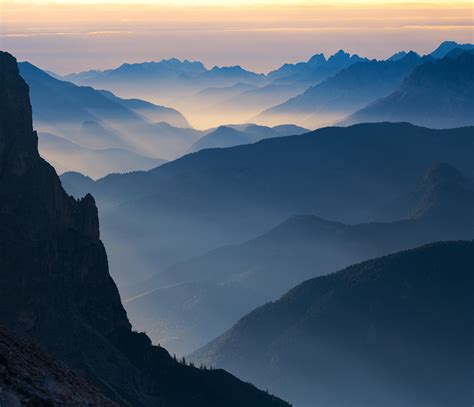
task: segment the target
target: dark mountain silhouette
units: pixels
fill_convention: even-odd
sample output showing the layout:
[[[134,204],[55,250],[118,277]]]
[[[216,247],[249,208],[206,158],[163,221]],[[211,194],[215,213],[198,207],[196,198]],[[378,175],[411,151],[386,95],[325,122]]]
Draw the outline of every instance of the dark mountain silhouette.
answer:
[[[322,275],[370,258],[440,240],[474,238],[474,183],[461,175],[458,170],[448,164],[440,163],[429,168],[420,180],[416,188],[395,203],[397,209],[403,208],[403,212],[390,213],[402,220],[394,222],[375,222],[353,225],[324,220],[316,216],[304,215],[292,217],[263,235],[244,243],[220,248],[175,266],[134,287],[132,293],[122,292],[127,296],[136,295],[125,304],[133,324],[148,332],[154,341],[164,344],[179,354],[190,352],[227,329],[239,317],[257,306],[280,296],[290,287],[316,275]]]
[[[474,305],[473,286],[474,242],[459,241],[434,244],[357,264],[339,272],[307,281],[291,290],[277,301],[264,305],[241,319],[232,329],[192,355],[191,359],[226,368],[261,385],[279,391],[300,406],[376,406],[401,407],[469,405],[474,397],[472,382],[474,371],[474,329],[472,311]]]
[[[98,389],[75,372],[69,369],[32,343],[18,338],[6,329],[0,327],[0,384],[1,388],[0,395],[0,404],[7,407],[33,405],[42,406],[61,406],[68,405],[73,406],[86,405],[90,406],[111,407],[119,405],[110,400],[106,399]]]
[[[10,328],[32,338],[69,366],[79,370],[93,379],[108,396],[123,404],[142,406],[166,405],[179,407],[191,405],[202,406],[277,406],[285,403],[240,381],[222,370],[206,371],[182,365],[172,359],[165,349],[153,346],[146,335],[132,331],[114,282],[109,275],[106,252],[100,239],[97,209],[91,194],[78,201],[65,193],[53,168],[38,155],[37,136],[32,127],[32,117],[27,85],[19,75],[16,59],[6,53],[0,53],[0,196],[0,322]]]
[[[431,130],[404,123],[359,124],[348,128],[327,128],[299,136],[266,139],[254,144],[222,149],[210,149],[191,154],[150,171],[108,176],[83,189],[70,183],[78,197],[91,191],[97,199],[101,210],[102,230],[109,253],[114,276],[122,291],[128,285],[157,273],[172,265],[221,246],[245,241],[262,234],[295,214],[315,214],[326,220],[336,219],[344,223],[361,223],[373,219],[373,214],[414,187],[419,176],[434,162],[449,162],[469,178],[474,178],[474,148],[473,129]]]
[[[272,128],[266,126],[252,125],[244,125],[237,128],[230,126],[221,126],[209,133],[205,135],[191,146],[190,152],[194,152],[208,148],[220,148],[237,146],[238,145],[254,143],[263,139],[285,136],[296,135],[300,135],[310,130],[294,125],[286,125],[276,126]]]
[[[308,127],[318,127],[329,124],[374,100],[387,95],[396,90],[403,80],[421,60],[417,54],[411,52],[402,58],[394,61],[378,61],[374,60],[356,63],[343,70],[319,84],[308,89],[303,93],[279,105],[265,111],[255,118],[256,122],[274,124],[280,122],[292,122]]]
[[[439,59],[443,58],[454,49],[461,49],[466,51],[474,49],[474,44],[460,44],[456,42],[452,41],[444,41],[429,55],[433,57],[434,58]]]
[[[374,122],[386,120],[393,121],[407,121],[420,125],[436,128],[445,128],[472,125],[474,121],[473,113],[474,107],[474,53],[464,52],[455,58],[447,57],[440,60],[427,62],[419,66],[407,77],[398,90],[386,97],[376,101],[350,116],[343,124],[351,124],[359,122]]]

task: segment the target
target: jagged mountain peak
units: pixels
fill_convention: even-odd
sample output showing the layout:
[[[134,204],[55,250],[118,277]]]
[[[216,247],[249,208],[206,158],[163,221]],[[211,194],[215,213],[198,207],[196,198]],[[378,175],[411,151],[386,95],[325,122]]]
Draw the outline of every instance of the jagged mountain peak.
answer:
[[[10,172],[19,175],[27,171],[40,158],[37,149],[37,136],[32,127],[32,111],[28,96],[28,87],[19,74],[18,67],[15,59],[9,54],[4,52],[0,52],[0,162],[0,175],[4,177],[6,172]],[[17,108],[21,105],[21,109]]]
[[[323,53],[319,53],[314,55],[308,60],[308,64],[312,65],[312,66],[324,64],[327,61]]]
[[[365,58],[361,58],[359,55],[355,54],[351,54],[341,49],[335,53],[327,59],[328,64],[344,64],[349,62],[360,61],[364,61],[368,60]]]

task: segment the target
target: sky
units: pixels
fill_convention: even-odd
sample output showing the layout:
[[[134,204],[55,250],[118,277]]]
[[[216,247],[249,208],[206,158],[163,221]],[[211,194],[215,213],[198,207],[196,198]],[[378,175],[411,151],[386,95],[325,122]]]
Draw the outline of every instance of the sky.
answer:
[[[268,72],[284,63],[306,60],[315,53],[331,54],[340,49],[372,58],[385,58],[397,51],[412,49],[422,54],[430,52],[442,41],[474,42],[474,6],[472,1],[449,2],[436,0],[414,2],[405,0],[335,0],[329,1],[295,0],[176,0],[100,0],[59,0],[55,1],[39,0],[22,1],[0,0],[0,48],[11,52],[20,60],[27,60],[45,69],[62,74],[90,69],[104,69],[117,66],[124,62],[142,62],[174,57],[202,61],[208,66],[237,65],[260,72]]]

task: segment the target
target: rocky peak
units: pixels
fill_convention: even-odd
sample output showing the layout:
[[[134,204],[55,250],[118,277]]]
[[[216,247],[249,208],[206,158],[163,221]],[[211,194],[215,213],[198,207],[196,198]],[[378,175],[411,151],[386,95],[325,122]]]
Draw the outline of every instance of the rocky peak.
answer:
[[[308,62],[308,64],[309,64],[313,66],[318,66],[324,64],[326,61],[324,54],[320,53],[312,56]]]
[[[9,54],[4,52],[0,52],[0,176],[5,176],[7,172],[16,176],[21,175],[34,166],[39,157],[37,146],[37,136],[32,127],[32,111],[28,95],[28,86],[19,75],[17,64],[15,59]]]
[[[91,194],[78,201],[66,194],[53,167],[38,156],[36,133],[32,130],[32,119],[27,86],[19,74],[15,59],[7,53],[0,53],[0,323],[12,330],[33,339],[70,367],[82,372],[97,383],[108,397],[123,405],[176,407],[187,405],[202,407],[257,405],[261,407],[286,407],[288,404],[240,381],[224,371],[206,371],[179,364],[163,348],[154,346],[146,335],[133,332],[122,304],[116,286],[109,273],[106,252],[100,239],[97,208]]]

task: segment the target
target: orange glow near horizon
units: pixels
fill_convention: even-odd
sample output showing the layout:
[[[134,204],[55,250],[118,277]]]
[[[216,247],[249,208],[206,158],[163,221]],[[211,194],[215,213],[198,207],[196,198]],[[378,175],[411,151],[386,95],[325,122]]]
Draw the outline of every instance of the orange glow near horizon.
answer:
[[[134,62],[172,57],[198,59],[209,65],[226,65],[239,64],[258,71],[269,71],[282,63],[306,59],[316,52],[332,53],[340,48],[375,58],[383,58],[400,49],[413,49],[421,53],[427,53],[440,42],[447,39],[462,42],[474,42],[473,3],[432,0],[427,2],[362,0],[338,0],[331,2],[296,0],[234,0],[225,2],[210,0],[197,1],[185,0],[141,0],[134,2],[127,0],[38,0],[26,1],[0,0],[0,47],[12,52],[21,59],[27,59],[44,67],[62,73],[93,68],[105,68],[115,66],[125,61]]]

